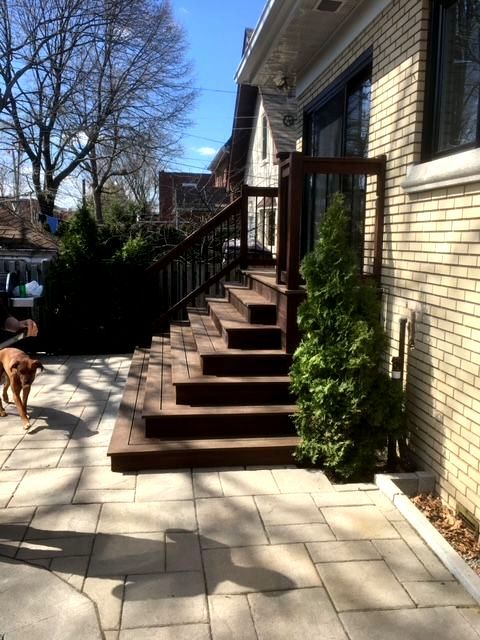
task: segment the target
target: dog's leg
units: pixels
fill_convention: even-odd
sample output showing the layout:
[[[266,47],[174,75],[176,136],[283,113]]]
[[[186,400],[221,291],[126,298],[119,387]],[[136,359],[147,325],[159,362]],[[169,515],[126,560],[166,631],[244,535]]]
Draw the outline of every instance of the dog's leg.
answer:
[[[6,404],[10,403],[9,402],[8,394],[8,390],[10,386],[10,382],[8,376],[7,377],[5,373],[4,375],[4,379],[3,394],[3,399]]]
[[[0,362],[0,379],[4,384],[3,394],[3,398],[6,403],[8,403],[8,397],[6,393],[6,388],[7,390],[9,385],[9,381],[8,377],[5,372],[2,364]],[[0,417],[3,417],[7,415],[6,411],[4,409],[0,398]]]
[[[20,383],[15,377],[11,382],[11,386],[15,403],[20,416],[22,420],[23,424],[25,430],[29,429],[31,425],[28,417],[23,403],[20,397],[21,388]]]

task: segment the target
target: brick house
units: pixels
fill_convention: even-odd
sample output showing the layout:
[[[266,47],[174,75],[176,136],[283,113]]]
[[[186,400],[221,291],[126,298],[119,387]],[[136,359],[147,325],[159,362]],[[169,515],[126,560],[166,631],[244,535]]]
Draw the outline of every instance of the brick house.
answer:
[[[465,509],[480,520],[480,403],[478,399],[478,379],[480,371],[480,221],[477,210],[480,203],[479,97],[480,64],[474,43],[480,27],[480,1],[414,0],[341,1],[319,0],[273,0],[267,4],[237,70],[237,81],[271,91],[282,76],[294,83],[298,108],[296,120],[296,150],[315,156],[386,156],[385,211],[381,283],[384,293],[384,319],[391,342],[386,364],[399,352],[399,320],[408,320],[407,347],[404,354],[411,448],[420,467],[436,472],[438,493],[452,506]],[[316,224],[322,214],[322,197],[334,188],[322,179],[311,179],[309,206],[304,207],[302,226],[302,251],[312,246]],[[371,187],[368,179],[355,185],[359,202],[367,202],[364,222],[353,201],[352,210],[367,256],[371,245]]]
[[[206,219],[218,210],[220,206],[224,204],[226,199],[226,192],[223,186],[217,186],[214,176],[210,173],[193,173],[160,171],[159,176],[159,222],[172,225],[178,227],[184,224],[198,223]]]

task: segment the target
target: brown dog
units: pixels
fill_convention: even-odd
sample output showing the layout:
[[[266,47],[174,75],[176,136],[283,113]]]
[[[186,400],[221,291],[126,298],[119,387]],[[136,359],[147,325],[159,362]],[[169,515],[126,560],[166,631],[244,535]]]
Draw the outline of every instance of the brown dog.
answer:
[[[30,358],[27,354],[20,350],[15,348],[5,348],[0,350],[0,379],[3,375],[4,388],[3,389],[3,399],[5,403],[9,403],[7,390],[10,386],[12,390],[14,400],[23,423],[24,429],[29,429],[31,425],[27,413],[27,402],[31,386],[35,378],[37,369],[43,370],[43,366],[39,360]],[[7,416],[0,399],[0,417]],[[22,390],[22,398],[19,396]]]

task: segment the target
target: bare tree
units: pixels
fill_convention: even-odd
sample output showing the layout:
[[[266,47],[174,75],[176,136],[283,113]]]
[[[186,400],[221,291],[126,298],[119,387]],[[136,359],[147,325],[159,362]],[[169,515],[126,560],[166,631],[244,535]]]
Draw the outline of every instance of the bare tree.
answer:
[[[3,84],[10,83],[2,125],[3,132],[19,143],[31,164],[33,185],[42,213],[51,215],[59,187],[89,156],[95,158],[96,144],[101,143],[103,151],[108,138],[113,154],[117,153],[115,139],[117,135],[121,138],[125,129],[142,130],[142,123],[154,117],[160,127],[175,135],[183,125],[194,96],[189,84],[190,70],[185,61],[184,34],[174,22],[169,0],[22,0],[25,4],[25,17],[7,25],[25,45],[15,49],[0,68]],[[35,63],[18,78],[13,79],[16,69],[26,64],[33,55]],[[26,35],[31,24],[39,25],[36,37]],[[17,4],[18,0],[1,0],[9,6]]]
[[[144,209],[149,208],[157,190],[157,182],[158,166],[164,164],[177,150],[177,145],[167,129],[158,124],[155,117],[147,118],[141,123],[142,129],[132,128],[128,122],[121,126],[117,123],[101,132],[99,139],[81,166],[90,174],[92,194],[97,221],[103,222],[103,194],[107,193],[112,183],[116,185],[121,184],[126,192]]]

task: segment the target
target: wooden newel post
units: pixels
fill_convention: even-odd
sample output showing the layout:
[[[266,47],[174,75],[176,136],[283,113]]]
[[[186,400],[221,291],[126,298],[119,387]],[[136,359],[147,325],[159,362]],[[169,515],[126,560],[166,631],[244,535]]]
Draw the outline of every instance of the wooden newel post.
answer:
[[[298,289],[300,282],[300,244],[301,222],[303,201],[304,179],[303,154],[299,152],[290,153],[290,170],[287,201],[287,214],[288,216],[286,228],[287,232],[287,263],[286,267],[287,275],[286,281],[287,289]]]
[[[248,189],[247,185],[242,185],[240,212],[241,221],[240,228],[240,268],[245,270],[248,266]]]

